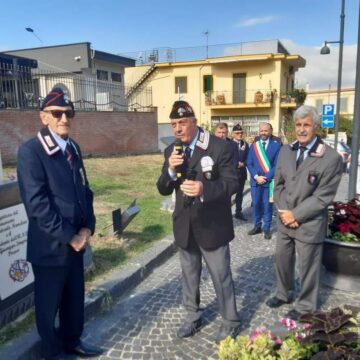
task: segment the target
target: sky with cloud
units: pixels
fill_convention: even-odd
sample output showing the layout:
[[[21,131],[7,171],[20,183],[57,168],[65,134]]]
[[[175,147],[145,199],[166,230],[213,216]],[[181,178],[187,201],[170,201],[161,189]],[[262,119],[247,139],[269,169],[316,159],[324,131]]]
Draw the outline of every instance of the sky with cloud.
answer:
[[[298,0],[294,2],[286,0],[259,0],[255,1],[243,0],[184,0],[180,2],[170,2],[166,0],[140,0],[136,2],[129,0],[116,1],[112,0],[63,0],[56,6],[47,0],[35,0],[31,2],[23,0],[11,0],[0,13],[0,21],[2,32],[0,43],[0,51],[89,41],[94,49],[120,54],[168,47],[173,48],[186,48],[209,45],[226,44],[272,39],[279,39],[291,53],[300,55],[306,59],[306,68],[300,70],[296,75],[298,85],[315,89],[332,87],[336,89],[338,62],[338,44],[331,45],[331,55],[320,55],[320,49],[324,41],[339,41],[341,0]],[[358,31],[359,0],[345,0],[345,19],[343,76],[342,87],[354,87]],[[26,32],[25,27],[31,27],[35,33]]]

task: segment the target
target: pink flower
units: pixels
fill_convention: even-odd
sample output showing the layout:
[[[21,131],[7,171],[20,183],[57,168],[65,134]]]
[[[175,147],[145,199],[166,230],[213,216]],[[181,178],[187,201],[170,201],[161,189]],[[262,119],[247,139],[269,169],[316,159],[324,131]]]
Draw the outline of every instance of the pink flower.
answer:
[[[268,336],[269,337],[271,337],[271,334],[269,330],[265,327],[262,326],[255,329],[250,336],[250,340],[253,341],[260,335],[264,334]]]
[[[275,337],[272,339],[274,343],[274,345],[281,345],[282,344],[282,340],[278,337]]]
[[[289,331],[292,331],[296,329],[297,327],[297,325],[295,321],[289,318],[281,318],[280,321],[281,324],[286,326]]]

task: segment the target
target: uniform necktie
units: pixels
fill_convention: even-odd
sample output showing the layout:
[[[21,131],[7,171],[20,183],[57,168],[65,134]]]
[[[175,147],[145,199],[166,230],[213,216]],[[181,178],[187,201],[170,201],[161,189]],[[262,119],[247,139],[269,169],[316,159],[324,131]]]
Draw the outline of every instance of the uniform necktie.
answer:
[[[187,171],[189,163],[191,156],[191,148],[188,146],[187,146],[184,151],[184,155],[183,172],[184,176],[186,176]]]
[[[68,142],[65,148],[66,159],[71,169],[72,170],[74,166],[74,153],[73,148]]]
[[[306,146],[300,146],[300,154],[296,162],[296,168],[298,168],[300,166],[304,159],[304,154],[307,148]]]
[[[262,144],[265,151],[266,149],[266,142],[262,142]]]

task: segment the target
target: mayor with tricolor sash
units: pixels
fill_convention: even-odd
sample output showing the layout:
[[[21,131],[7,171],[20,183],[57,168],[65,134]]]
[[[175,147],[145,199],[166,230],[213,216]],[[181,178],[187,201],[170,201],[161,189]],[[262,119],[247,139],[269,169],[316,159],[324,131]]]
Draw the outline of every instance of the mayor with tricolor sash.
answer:
[[[271,239],[271,234],[270,229],[272,220],[273,206],[274,173],[277,159],[281,146],[281,145],[270,137],[271,133],[271,127],[269,123],[261,123],[259,127],[259,132],[260,138],[251,145],[247,161],[247,167],[250,173],[251,194],[253,207],[253,216],[254,228],[247,233],[250,235],[260,234],[263,230],[265,239]]]

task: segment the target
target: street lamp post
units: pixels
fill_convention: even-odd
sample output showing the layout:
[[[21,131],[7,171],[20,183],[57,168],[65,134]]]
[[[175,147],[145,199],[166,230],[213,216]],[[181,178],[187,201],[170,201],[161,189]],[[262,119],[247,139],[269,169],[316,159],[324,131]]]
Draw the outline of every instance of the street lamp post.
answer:
[[[28,27],[25,28],[26,31],[31,33],[39,40],[42,45],[43,45],[43,41],[38,37],[32,28]]]
[[[343,51],[344,37],[344,21],[345,15],[344,11],[345,7],[345,0],[342,0],[340,20],[340,41],[326,41],[323,47],[321,48],[320,53],[322,55],[330,53],[330,49],[326,44],[333,43],[339,43],[339,51],[338,72],[337,89],[336,112],[335,127],[334,132],[335,130],[335,135],[334,144],[335,150],[337,150],[338,138],[339,125],[340,117],[340,96],[341,92],[342,70]]]
[[[359,176],[358,169],[359,146],[360,118],[360,3],[359,5],[358,35],[357,50],[356,72],[355,85],[355,94],[354,111],[352,131],[352,144],[351,160],[349,180],[349,184],[348,199],[352,199],[356,196],[356,192],[357,176]]]

